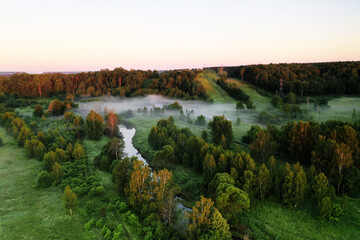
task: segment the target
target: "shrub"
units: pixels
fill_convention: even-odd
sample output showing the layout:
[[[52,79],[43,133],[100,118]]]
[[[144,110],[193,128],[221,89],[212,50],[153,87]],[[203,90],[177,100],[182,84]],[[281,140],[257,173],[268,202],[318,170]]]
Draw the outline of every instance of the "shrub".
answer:
[[[96,222],[96,227],[98,228],[102,228],[104,225],[103,219],[102,218],[100,219]]]
[[[37,104],[34,109],[33,116],[36,117],[42,117],[42,116],[44,113],[43,109],[41,105]]]
[[[50,173],[46,171],[43,171],[38,174],[37,183],[37,187],[42,188],[46,188],[52,185],[53,181],[53,179]]]
[[[87,230],[90,230],[91,228],[94,224],[94,222],[92,218],[88,223],[84,224],[84,228]]]

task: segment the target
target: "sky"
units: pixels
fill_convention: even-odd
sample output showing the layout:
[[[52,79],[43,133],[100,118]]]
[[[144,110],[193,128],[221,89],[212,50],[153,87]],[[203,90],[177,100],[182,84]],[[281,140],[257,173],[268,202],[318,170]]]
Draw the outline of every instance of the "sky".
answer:
[[[0,0],[0,71],[22,71],[33,73],[52,71],[91,71],[121,67],[128,69],[155,69],[160,70],[184,68],[195,68],[266,63],[344,61],[360,60],[360,0],[274,0],[270,1],[260,0],[203,0],[133,0],[129,1],[113,0],[63,0],[59,1],[39,0]]]

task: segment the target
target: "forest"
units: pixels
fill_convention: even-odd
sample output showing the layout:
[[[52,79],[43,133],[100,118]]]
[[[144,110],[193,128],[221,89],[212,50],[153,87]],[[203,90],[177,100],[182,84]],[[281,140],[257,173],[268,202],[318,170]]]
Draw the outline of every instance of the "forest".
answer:
[[[303,64],[299,63],[287,64],[247,65],[246,66],[222,67],[228,74],[229,77],[248,81],[256,86],[274,93],[280,89],[280,78],[283,82],[283,92],[293,92],[300,96],[309,95],[351,94],[352,95],[360,94],[360,89],[358,82],[360,71],[360,62],[325,62],[323,63],[311,63]]]
[[[154,239],[200,239],[205,240],[226,239],[356,239],[360,232],[360,126],[359,69],[359,61],[306,64],[278,64],[186,70],[173,70],[165,72],[117,69],[74,74],[47,73],[43,74],[17,74],[0,78],[0,180],[3,189],[0,225],[0,232],[4,239]],[[280,78],[284,84],[280,92]]]

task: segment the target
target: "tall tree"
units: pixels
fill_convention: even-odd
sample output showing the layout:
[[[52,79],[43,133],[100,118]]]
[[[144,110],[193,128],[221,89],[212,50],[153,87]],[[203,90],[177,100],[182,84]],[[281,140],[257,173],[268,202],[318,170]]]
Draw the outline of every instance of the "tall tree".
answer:
[[[262,162],[265,162],[271,156],[275,154],[277,146],[277,144],[272,138],[271,134],[268,132],[260,129],[254,142],[249,146],[251,154],[254,158]]]
[[[71,216],[74,209],[75,210],[78,204],[77,195],[71,190],[70,186],[66,186],[65,189],[63,198],[64,206],[65,208],[69,209],[70,213]]]
[[[86,133],[89,138],[93,140],[100,140],[103,134],[104,128],[103,120],[104,121],[101,115],[92,110],[87,116],[86,119],[85,127]]]
[[[226,142],[226,147],[230,146],[230,142],[231,143],[233,139],[232,122],[228,120],[223,116],[214,116],[212,121],[208,122],[211,129],[213,138],[213,142],[216,144],[220,144],[221,140],[221,139],[224,135]]]
[[[149,186],[150,178],[151,180],[150,174],[150,170],[148,166],[146,165],[141,161],[137,159],[133,161],[133,169],[130,178],[129,186],[127,190],[127,193],[129,197],[129,201],[131,205],[139,210],[146,205],[147,201],[151,198],[151,194]]]

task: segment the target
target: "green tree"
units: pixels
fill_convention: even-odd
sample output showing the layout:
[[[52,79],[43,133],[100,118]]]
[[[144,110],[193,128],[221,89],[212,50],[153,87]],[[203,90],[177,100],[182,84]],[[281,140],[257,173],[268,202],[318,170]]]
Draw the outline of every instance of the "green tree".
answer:
[[[208,140],[208,135],[206,130],[203,130],[202,133],[201,137],[206,143]]]
[[[43,171],[39,173],[37,179],[37,183],[36,187],[41,188],[46,188],[52,185],[53,179],[51,175],[48,171]]]
[[[97,140],[101,139],[102,136],[104,131],[104,121],[101,115],[92,110],[86,117],[85,130],[88,137],[93,140]]]
[[[82,159],[86,158],[86,153],[82,145],[78,143],[76,143],[73,151],[72,155],[74,159]]]
[[[313,178],[315,182],[313,186],[313,190],[315,194],[319,207],[320,205],[322,200],[328,192],[328,180],[325,174],[321,172]]]
[[[45,165],[46,170],[49,172],[52,170],[52,166],[53,166],[57,159],[56,157],[56,153],[52,151],[49,152],[45,154],[44,153],[43,161]]]
[[[213,155],[208,153],[205,157],[205,159],[203,165],[203,182],[204,186],[207,186],[208,184],[212,179],[216,173],[216,163]]]
[[[257,180],[258,192],[260,193],[260,197],[263,198],[265,197],[270,189],[271,185],[271,179],[270,172],[264,163],[260,166],[258,176],[257,175]]]
[[[243,185],[243,189],[249,196],[251,199],[255,194],[255,185],[256,177],[251,170],[245,170],[244,173],[243,180],[244,184]]]
[[[63,200],[64,206],[65,208],[69,209],[70,213],[71,216],[74,209],[75,211],[76,209],[78,204],[77,195],[71,190],[70,186],[66,186],[64,192]]]
[[[356,109],[353,109],[352,116],[353,119],[356,119],[357,117]]]
[[[226,147],[229,146],[233,139],[232,122],[228,120],[223,116],[214,116],[212,121],[208,122],[211,129],[213,142],[216,144],[220,144],[223,137],[226,141]]]
[[[165,168],[167,164],[174,162],[174,160],[175,158],[173,149],[171,145],[165,145],[161,151],[157,151],[154,156],[153,161],[159,166],[163,166],[161,167]]]
[[[246,103],[246,108],[249,109],[255,109],[255,106],[254,106],[252,101],[251,98],[248,98],[247,102]]]
[[[239,116],[236,120],[236,125],[239,126],[240,126],[241,122],[241,120]]]
[[[266,131],[264,131],[260,129],[257,134],[257,136],[254,142],[249,146],[251,154],[254,158],[262,162],[265,162],[271,156],[275,154],[277,146],[277,143],[273,140],[271,134]]]
[[[244,109],[244,104],[242,100],[238,100],[236,103],[236,108],[237,110]]]
[[[61,167],[61,165],[57,162],[56,161],[52,167],[52,171],[50,172],[53,178],[56,182],[57,183],[61,183],[62,177],[63,177],[63,173]]]
[[[187,212],[187,216],[190,222],[187,228],[187,233],[188,239],[211,239],[211,235],[217,235],[216,239],[226,240],[231,239],[231,234],[229,226],[226,221],[221,214],[217,209],[213,207],[214,203],[210,199],[204,198],[202,195],[200,201],[197,201],[192,209],[192,212]]]
[[[133,162],[138,158],[134,157],[130,158],[128,157],[123,157],[114,168],[112,173],[113,175],[114,181],[116,185],[116,188],[119,193],[123,194],[125,193],[125,189],[128,185],[130,180],[131,170],[132,172]]]
[[[34,109],[33,116],[38,117],[40,117],[44,114],[43,109],[41,105],[37,104]]]

